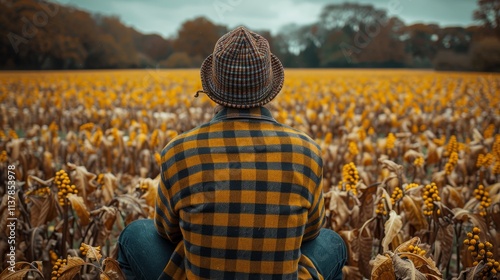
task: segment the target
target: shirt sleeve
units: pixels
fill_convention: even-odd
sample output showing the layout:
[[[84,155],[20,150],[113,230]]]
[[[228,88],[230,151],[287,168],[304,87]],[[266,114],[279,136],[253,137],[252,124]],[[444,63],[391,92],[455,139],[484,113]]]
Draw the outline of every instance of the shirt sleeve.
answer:
[[[169,194],[169,183],[165,179],[162,172],[160,182],[158,188],[158,192],[156,201],[155,216],[154,220],[155,222],[155,226],[159,235],[170,240],[174,244],[178,243],[182,238],[182,237],[179,225],[179,220],[178,213],[175,212],[173,207],[171,198]]]
[[[308,221],[306,225],[305,232],[303,237],[303,241],[308,241],[314,239],[319,235],[320,229],[324,226],[325,218],[325,210],[323,194],[322,185],[322,164],[320,164],[319,169],[316,185],[312,193],[313,201],[312,199],[311,207],[308,212]]]

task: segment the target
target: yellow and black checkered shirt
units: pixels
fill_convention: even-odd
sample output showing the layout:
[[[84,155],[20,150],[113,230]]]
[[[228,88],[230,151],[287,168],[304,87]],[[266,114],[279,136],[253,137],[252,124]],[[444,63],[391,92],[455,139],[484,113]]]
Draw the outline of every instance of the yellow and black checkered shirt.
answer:
[[[322,160],[319,146],[306,134],[275,121],[268,109],[261,107],[242,110],[225,108],[218,112],[211,121],[176,137],[162,151],[161,179],[156,205],[155,223],[158,233],[177,245],[160,279],[322,279],[311,260],[300,252],[302,242],[316,238],[324,221],[324,204],[321,185],[322,173]]]

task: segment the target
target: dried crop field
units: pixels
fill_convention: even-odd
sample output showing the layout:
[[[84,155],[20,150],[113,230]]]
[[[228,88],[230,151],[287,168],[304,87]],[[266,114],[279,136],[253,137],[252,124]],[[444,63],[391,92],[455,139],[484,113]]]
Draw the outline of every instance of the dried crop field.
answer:
[[[349,261],[343,272],[347,279],[450,279],[476,276],[480,279],[492,279],[499,276],[500,245],[500,75],[400,70],[303,70],[286,70],[286,83],[281,93],[269,106],[277,120],[306,132],[322,146],[324,165],[323,185],[327,210],[327,226],[339,232],[349,246]],[[122,279],[113,251],[116,239],[124,226],[134,220],[153,217],[159,170],[158,164],[162,147],[179,134],[209,120],[213,115],[213,103],[204,95],[194,99],[195,92],[201,88],[198,70],[143,70],[139,71],[0,72],[0,180],[5,187],[1,188],[0,233],[1,279],[71,279]],[[15,274],[9,271],[11,255],[15,255]],[[10,254],[11,239],[15,239],[15,254]],[[15,229],[9,228],[10,218],[16,218]]]

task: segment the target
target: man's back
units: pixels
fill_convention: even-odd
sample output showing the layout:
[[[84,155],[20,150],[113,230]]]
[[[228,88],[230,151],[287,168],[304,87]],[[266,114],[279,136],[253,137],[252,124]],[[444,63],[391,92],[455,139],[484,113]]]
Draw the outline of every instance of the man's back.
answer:
[[[342,269],[347,259],[347,250],[344,242],[338,234],[322,227],[324,220],[324,206],[321,183],[323,165],[319,146],[304,133],[276,122],[264,106],[275,98],[284,85],[284,67],[272,52],[266,38],[243,27],[238,27],[218,39],[213,52],[201,64],[200,75],[203,90],[199,91],[204,93],[222,108],[210,122],[178,136],[162,150],[161,177],[156,204],[155,220],[134,221],[123,230],[118,241],[118,262],[128,279],[176,279],[342,279]]]
[[[169,143],[162,153],[162,180],[158,197],[155,222],[158,232],[175,243],[180,242],[163,272],[173,277],[186,273],[187,277],[218,279],[264,278],[297,279],[298,275],[304,276],[317,273],[307,257],[300,255],[301,242],[316,238],[324,219],[324,209],[321,186],[322,162],[319,146],[305,134],[276,122],[268,110],[262,107],[244,110],[225,108],[210,122],[181,135]]]

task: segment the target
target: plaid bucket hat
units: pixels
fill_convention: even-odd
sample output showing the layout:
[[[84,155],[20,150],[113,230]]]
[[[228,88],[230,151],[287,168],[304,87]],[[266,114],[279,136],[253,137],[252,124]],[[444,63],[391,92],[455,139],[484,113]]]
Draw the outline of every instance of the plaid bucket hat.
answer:
[[[282,65],[278,58],[271,53],[268,41],[260,35],[249,30],[244,27],[239,27],[220,37],[214,48],[214,52],[205,59],[201,67],[201,78],[203,90],[213,101],[225,107],[242,108],[249,108],[261,106],[271,101],[279,92],[283,86],[284,78],[284,70]]]

